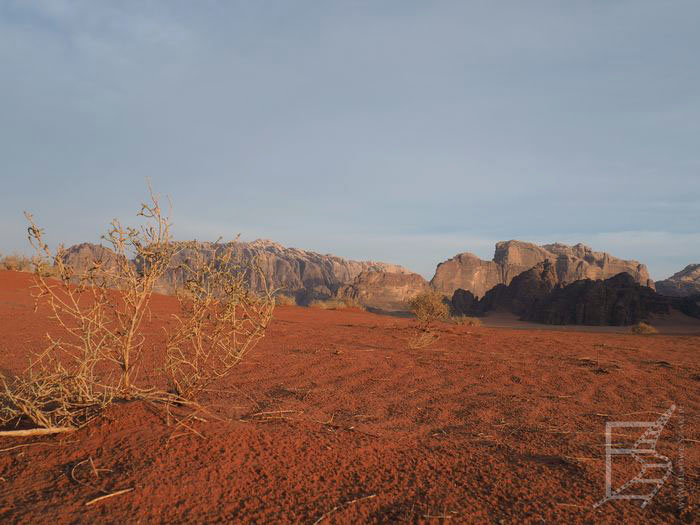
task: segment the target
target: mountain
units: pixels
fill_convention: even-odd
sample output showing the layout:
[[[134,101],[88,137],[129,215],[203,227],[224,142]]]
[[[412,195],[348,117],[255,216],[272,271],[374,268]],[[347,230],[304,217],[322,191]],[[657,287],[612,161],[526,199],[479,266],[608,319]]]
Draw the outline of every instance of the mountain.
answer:
[[[369,308],[385,312],[391,312],[406,311],[408,301],[420,293],[430,290],[428,282],[420,275],[413,273],[405,273],[373,271],[364,271],[355,278],[353,282],[340,288],[337,294],[339,299],[351,299]]]
[[[407,274],[411,272],[398,265],[371,261],[354,261],[331,255],[324,255],[314,252],[292,248],[267,240],[257,240],[252,242],[236,242],[232,244],[235,259],[245,266],[255,262],[261,269],[269,287],[294,296],[299,304],[305,304],[315,299],[326,299],[334,297],[340,287],[351,282],[363,272],[371,271],[392,274]],[[104,260],[114,256],[112,251],[100,245],[84,243],[67,249],[64,259],[79,273],[86,271],[95,259]],[[192,248],[187,248],[178,252],[173,261],[172,267],[158,283],[157,290],[162,293],[172,293],[181,283],[181,274],[176,269],[178,265],[192,257]],[[222,250],[230,244],[196,243],[196,249],[212,256],[216,250]],[[261,285],[255,276],[252,283],[255,288]]]
[[[642,286],[626,271],[606,279],[581,279],[565,285],[558,281],[554,264],[547,260],[513,278],[509,285],[499,284],[487,292],[483,298],[477,299],[471,292],[460,289],[453,294],[452,306],[455,313],[466,315],[481,315],[495,311],[506,311],[516,314],[523,320],[546,324],[595,325],[630,325],[648,319],[651,314],[669,314],[673,308],[693,317],[700,318],[699,296],[680,298],[666,297],[646,286]]]
[[[680,271],[676,273],[667,279],[661,281],[657,281],[656,286],[657,291],[664,295],[682,297],[700,294],[700,264],[690,264]]]
[[[636,282],[654,289],[654,282],[650,279],[646,266],[636,261],[619,259],[604,252],[595,252],[589,247],[582,244],[571,246],[558,243],[539,246],[534,244],[515,240],[497,242],[493,261],[485,261],[470,253],[462,253],[438,265],[435,275],[430,284],[437,291],[451,295],[459,288],[471,292],[474,296],[483,297],[487,291],[500,284],[508,285],[514,277],[548,259],[553,263],[556,277],[559,283],[568,283],[583,279],[604,279],[622,272],[629,273]]]

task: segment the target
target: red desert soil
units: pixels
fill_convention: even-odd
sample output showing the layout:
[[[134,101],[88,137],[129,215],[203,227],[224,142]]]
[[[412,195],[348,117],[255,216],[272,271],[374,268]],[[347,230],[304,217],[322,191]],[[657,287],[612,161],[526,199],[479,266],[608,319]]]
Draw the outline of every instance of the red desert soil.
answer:
[[[379,316],[355,310],[333,311],[280,306],[266,338],[251,353],[226,384],[208,400],[226,421],[193,422],[194,434],[180,426],[166,426],[161,409],[142,402],[113,406],[106,415],[73,434],[36,438],[0,438],[0,521],[21,523],[130,522],[338,522],[608,522],[693,522],[700,502],[700,343],[698,336],[639,336],[609,333],[506,329],[445,324],[438,327],[439,340],[427,349],[409,349],[407,342],[413,332],[411,320]],[[611,501],[594,510],[605,491],[604,431],[606,421],[653,421],[674,403],[678,406],[658,442],[658,450],[673,460],[675,472],[646,509],[632,501]],[[22,371],[31,352],[42,349],[49,324],[44,311],[34,312],[30,291],[32,275],[0,271],[0,370],[7,374]],[[162,327],[176,307],[171,297],[156,297],[149,327],[154,345],[162,339]],[[622,467],[615,484],[630,478],[639,470],[633,464]],[[134,490],[85,506],[96,497],[125,489]]]

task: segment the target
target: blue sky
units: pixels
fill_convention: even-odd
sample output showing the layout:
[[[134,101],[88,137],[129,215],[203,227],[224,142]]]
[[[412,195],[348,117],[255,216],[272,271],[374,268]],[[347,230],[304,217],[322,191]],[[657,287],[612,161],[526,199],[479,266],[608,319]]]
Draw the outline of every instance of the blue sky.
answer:
[[[693,1],[469,2],[358,1],[94,2],[0,0],[0,252],[28,251],[22,210],[32,210],[52,241],[96,241],[114,216],[129,220],[146,194],[146,178],[173,202],[177,238],[267,238],[296,247],[353,258],[393,261],[431,278],[437,263],[465,250],[491,259],[494,242],[513,238],[535,242],[583,242],[598,250],[648,263],[653,278],[660,279],[700,259],[700,30],[700,3]]]

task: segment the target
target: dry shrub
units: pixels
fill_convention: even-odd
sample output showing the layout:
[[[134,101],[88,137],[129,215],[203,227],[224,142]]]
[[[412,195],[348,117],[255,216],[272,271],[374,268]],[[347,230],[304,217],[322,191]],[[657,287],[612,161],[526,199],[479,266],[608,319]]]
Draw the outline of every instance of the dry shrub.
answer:
[[[414,349],[420,349],[428,347],[439,339],[439,335],[438,335],[428,328],[424,329],[420,329],[410,338],[408,342],[409,348]]]
[[[245,354],[262,338],[272,318],[275,301],[269,290],[264,289],[262,293],[254,293],[247,284],[251,281],[251,272],[258,272],[258,281],[264,285],[266,281],[260,270],[242,267],[233,260],[233,244],[216,245],[211,257],[206,256],[201,250],[192,250],[193,258],[180,265],[185,285],[177,294],[181,309],[181,315],[176,317],[176,326],[169,335],[166,346],[166,368],[171,389],[179,398],[194,399],[213,382],[228,375],[232,368],[240,362]]]
[[[151,399],[173,404],[194,404],[196,395],[208,384],[227,375],[243,356],[262,336],[271,318],[274,302],[268,289],[257,295],[246,287],[247,273],[234,265],[230,249],[219,252],[211,260],[197,259],[179,269],[186,275],[186,287],[179,296],[181,312],[176,318],[175,329],[167,335],[167,345],[156,358],[161,360],[172,391],[160,392],[152,385],[138,385],[137,380],[145,338],[142,325],[149,312],[150,301],[157,282],[171,266],[174,256],[190,244],[172,242],[168,217],[163,214],[156,197],[151,193],[150,202],[141,206],[142,225],[128,228],[115,219],[105,237],[116,256],[106,261],[96,260],[79,276],[67,265],[63,245],[53,254],[43,239],[43,230],[36,226],[31,214],[27,214],[29,238],[38,255],[34,262],[37,301],[48,305],[51,319],[62,329],[63,337],[51,338],[47,349],[35,357],[25,375],[9,379],[1,377],[0,426],[26,419],[40,427],[78,427],[89,420],[115,399]],[[48,279],[43,270],[52,260],[58,282]]]
[[[30,272],[35,271],[38,266],[38,271],[45,276],[55,276],[56,273],[52,264],[33,257],[34,258],[19,254],[12,254],[0,258],[0,269],[13,271],[26,272]]]
[[[415,316],[419,322],[428,323],[436,321],[443,321],[449,318],[450,310],[444,296],[437,292],[431,291],[419,294],[408,302],[411,311]]]
[[[32,271],[33,267],[31,258],[20,254],[12,254],[0,258],[0,269],[13,271],[28,272]]]
[[[649,324],[644,322],[640,322],[630,328],[632,334],[643,335],[649,335],[658,333],[658,330]]]
[[[454,323],[461,325],[464,325],[474,327],[482,326],[482,322],[479,318],[466,316],[454,316],[451,318]]]
[[[364,307],[358,302],[351,299],[329,299],[325,300],[315,300],[309,303],[309,307],[316,308],[333,310],[342,309],[353,308],[364,309]]]
[[[297,304],[295,298],[285,294],[281,294],[277,293],[274,298],[276,306],[294,306]]]
[[[432,326],[435,321],[445,321],[449,319],[450,311],[444,296],[434,291],[430,291],[419,294],[409,301],[409,306],[411,311],[415,316],[417,320],[416,333],[409,339],[408,343],[409,347],[413,349],[424,348],[437,341],[440,337],[434,331]]]

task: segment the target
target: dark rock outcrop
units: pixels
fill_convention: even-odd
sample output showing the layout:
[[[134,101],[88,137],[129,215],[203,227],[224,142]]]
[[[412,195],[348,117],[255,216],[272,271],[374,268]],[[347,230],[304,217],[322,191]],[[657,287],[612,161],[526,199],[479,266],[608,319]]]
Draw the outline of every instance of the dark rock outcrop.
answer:
[[[681,298],[666,297],[636,282],[626,271],[604,280],[582,279],[566,285],[559,284],[552,262],[546,261],[514,278],[509,285],[499,284],[477,301],[469,291],[459,290],[453,294],[452,306],[456,313],[464,315],[482,315],[495,311],[506,311],[518,315],[522,320],[546,324],[595,325],[606,325],[617,326],[634,324],[647,319],[653,314],[669,314],[673,308],[693,317],[700,318],[700,296]]]
[[[700,294],[700,264],[690,264],[680,271],[676,273],[667,279],[661,281],[657,281],[656,286],[656,290],[663,295],[680,297],[689,296]]]
[[[376,271],[364,271],[355,278],[353,282],[340,288],[337,294],[338,299],[349,299],[357,302],[371,309],[387,312],[406,311],[408,301],[417,295],[430,289],[427,281],[420,275],[408,272],[402,273],[392,273]]]
[[[672,306],[671,301],[645,286],[641,286],[628,273],[621,273],[611,278],[604,280],[580,280],[563,287],[555,288],[547,297],[532,308],[522,314],[522,319],[547,324],[601,325],[621,326],[634,324],[649,318],[650,314],[669,314]]]
[[[554,265],[551,261],[546,260],[513,278],[509,285],[499,284],[487,292],[481,300],[476,299],[471,292],[459,289],[452,295],[452,307],[457,314],[466,315],[482,315],[487,312],[494,311],[506,311],[521,315],[533,309],[540,302],[559,284]]]
[[[622,260],[603,252],[596,252],[582,244],[571,246],[557,243],[540,246],[520,241],[513,240],[497,243],[493,261],[485,261],[470,253],[460,254],[438,265],[431,284],[435,290],[449,294],[460,288],[469,291],[476,296],[483,297],[487,291],[500,284],[508,285],[514,277],[548,259],[552,262],[558,282],[564,284],[583,279],[604,279],[622,272],[627,272],[640,284],[653,288],[655,283],[650,279],[646,266],[635,261]]]

